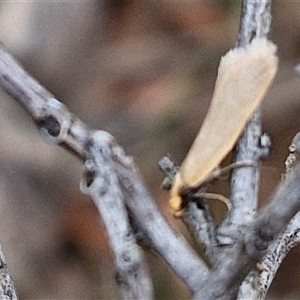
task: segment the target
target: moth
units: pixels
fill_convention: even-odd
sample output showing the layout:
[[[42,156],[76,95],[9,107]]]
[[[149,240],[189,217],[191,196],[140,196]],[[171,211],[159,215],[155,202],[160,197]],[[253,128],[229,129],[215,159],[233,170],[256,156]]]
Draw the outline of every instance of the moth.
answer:
[[[183,209],[182,204],[182,197],[186,194],[188,190],[193,190],[199,188],[208,179],[210,175],[220,164],[227,154],[231,151],[237,140],[251,116],[258,107],[264,98],[277,72],[278,60],[276,53],[276,46],[268,40],[263,38],[254,38],[250,44],[244,48],[235,48],[222,57],[220,62],[214,91],[210,107],[202,126],[181,166],[175,176],[173,182],[170,192],[169,204],[174,213],[177,214]]]

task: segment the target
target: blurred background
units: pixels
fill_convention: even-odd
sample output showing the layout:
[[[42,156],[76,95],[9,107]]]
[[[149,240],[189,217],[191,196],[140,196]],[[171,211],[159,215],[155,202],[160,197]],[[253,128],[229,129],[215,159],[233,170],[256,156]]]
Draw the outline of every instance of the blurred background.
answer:
[[[212,94],[220,57],[234,46],[239,26],[240,1],[175,1],[103,0],[99,1],[40,2],[36,1],[4,1],[0,3],[0,39],[19,60],[27,70],[89,126],[109,131],[135,160],[157,202],[172,225],[186,234],[180,222],[173,219],[166,207],[167,193],[159,189],[163,176],[157,166],[158,159],[170,152],[179,164],[185,156],[204,119]],[[99,217],[91,200],[80,193],[79,186],[82,169],[81,162],[64,150],[43,141],[30,118],[14,100],[1,90],[0,113],[0,241],[21,299],[118,299],[114,275],[113,257]],[[294,68],[300,61],[300,1],[273,1],[273,22],[270,37],[278,46],[280,61],[279,74],[263,105],[263,129],[270,134],[273,142],[271,154],[262,165],[261,206],[268,201],[268,196],[279,181],[292,137],[300,130],[300,80]],[[147,251],[145,255],[153,277],[156,299],[189,299],[190,293],[155,253]],[[280,269],[269,293],[268,299],[300,298],[299,247],[292,250]],[[226,182],[221,182],[214,186],[214,190],[226,194]],[[215,213],[219,218],[225,207],[215,207]]]

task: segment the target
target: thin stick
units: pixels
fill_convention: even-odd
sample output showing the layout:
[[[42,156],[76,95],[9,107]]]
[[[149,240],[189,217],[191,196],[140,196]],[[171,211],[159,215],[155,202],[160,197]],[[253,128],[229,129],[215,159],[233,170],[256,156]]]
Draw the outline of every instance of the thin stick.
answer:
[[[152,243],[154,248],[174,271],[192,291],[196,291],[198,287],[205,279],[208,272],[206,265],[182,237],[172,229],[160,213],[155,201],[150,195],[132,159],[125,154],[122,148],[115,143],[105,139],[101,140],[106,150],[97,154],[105,157],[107,151],[111,153],[113,146],[114,158],[111,167],[112,172],[116,172],[126,205],[139,227],[141,232],[145,233]],[[30,115],[40,129],[42,135],[48,142],[57,144],[65,148],[84,161],[89,159],[93,148],[90,144],[90,138],[95,132],[74,115],[67,108],[25,71],[20,65],[8,52],[3,45],[0,45],[0,84]],[[95,174],[90,172],[89,183]],[[97,197],[100,206],[101,192]],[[128,247],[128,251],[132,252],[132,247]],[[149,282],[141,279],[140,283]],[[146,272],[138,272],[141,276]],[[133,286],[133,294],[135,293]],[[146,286],[143,290],[147,290]]]
[[[0,299],[18,300],[18,298],[14,285],[13,281],[8,269],[1,246],[0,247],[0,276],[1,280],[0,287]]]

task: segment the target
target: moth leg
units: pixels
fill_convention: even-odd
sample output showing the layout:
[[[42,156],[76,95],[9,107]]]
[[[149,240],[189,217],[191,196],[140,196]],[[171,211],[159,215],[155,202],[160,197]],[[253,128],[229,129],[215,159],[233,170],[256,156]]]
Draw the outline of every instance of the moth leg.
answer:
[[[198,192],[192,195],[193,198],[202,198],[216,200],[223,202],[226,206],[228,210],[228,211],[232,209],[232,205],[229,199],[222,195],[213,193]]]
[[[226,173],[236,168],[245,167],[252,167],[256,166],[254,162],[252,161],[239,161],[237,162],[231,163],[231,164],[223,168],[218,168],[213,171],[206,181],[207,182],[211,181],[220,177]]]
[[[239,161],[231,164],[223,168],[219,168],[215,169],[206,181],[206,183],[217,178],[230,171],[233,169],[243,167],[252,167],[256,165],[251,161]],[[202,198],[216,200],[223,202],[226,206],[229,212],[232,208],[232,205],[229,199],[222,195],[213,193],[197,192],[192,195],[192,198]]]

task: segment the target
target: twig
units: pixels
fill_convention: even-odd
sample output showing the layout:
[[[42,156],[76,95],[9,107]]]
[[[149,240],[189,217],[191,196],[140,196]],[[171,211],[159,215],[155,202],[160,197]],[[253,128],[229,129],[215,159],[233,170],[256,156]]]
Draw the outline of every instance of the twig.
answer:
[[[260,175],[259,171],[260,163],[260,152],[259,143],[261,135],[261,114],[259,109],[254,115],[246,127],[243,134],[237,143],[235,160],[238,162],[248,161],[252,161],[254,167],[250,168],[242,168],[234,169],[232,173],[230,189],[230,199],[234,208],[229,213],[219,229],[219,234],[218,238],[221,243],[227,244],[234,243],[236,238],[236,233],[240,231],[237,227],[243,228],[247,223],[251,223],[255,215],[257,208],[259,183]],[[271,0],[243,0],[242,6],[241,20],[237,45],[244,47],[256,36],[266,38],[270,28],[271,18]]]
[[[81,190],[92,197],[100,213],[114,253],[116,269],[116,280],[119,286],[122,297],[122,299],[152,299],[152,285],[149,272],[144,262],[140,249],[136,244],[134,236],[130,227],[123,196],[115,169],[115,163],[113,159],[114,153],[112,152],[113,148],[109,147],[113,142],[113,137],[107,133],[102,131],[95,131],[90,137],[87,145],[89,156],[85,163],[85,167],[84,176],[81,183]]]
[[[280,236],[276,241],[269,252],[269,253],[259,266],[260,271],[259,276],[259,281],[257,285],[258,296],[256,298],[260,300],[265,299],[266,294],[274,278],[279,267],[284,259],[291,249],[295,247],[300,241],[300,213],[297,213],[290,223],[287,228]]]
[[[128,165],[128,159],[120,146],[117,157],[120,162],[117,166],[117,171],[123,193],[125,197],[126,204],[136,221],[136,223],[148,237],[152,243],[155,249],[166,261],[175,272],[187,285],[192,291],[196,291],[198,287],[205,279],[208,272],[206,265],[195,253],[181,236],[172,230],[160,213],[157,206],[145,186],[141,181],[141,177],[135,167],[132,163]]]
[[[246,246],[249,253],[243,250],[245,240],[243,235],[249,230],[252,234],[252,239],[255,235],[250,226],[254,219],[258,201],[259,165],[260,156],[259,153],[259,141],[261,134],[261,122],[260,111],[257,111],[253,116],[237,144],[236,153],[236,161],[252,161],[256,167],[235,169],[232,174],[231,181],[231,193],[230,198],[233,208],[228,214],[226,218],[218,229],[219,252],[217,265],[211,273],[205,285],[195,295],[194,299],[236,299],[240,285],[243,280],[262,256],[261,251],[257,253],[252,248],[256,240],[246,239]],[[244,0],[242,3],[242,9],[240,26],[237,46],[242,47],[246,46],[255,36],[260,37],[266,37],[269,31],[271,20],[270,7],[271,1],[259,0]]]
[[[156,250],[174,271],[187,285],[192,291],[196,291],[205,278],[208,272],[205,264],[199,258],[183,238],[171,229],[159,211],[155,202],[149,193],[141,179],[140,175],[133,163],[131,158],[127,157],[120,146],[116,145],[111,149],[112,146],[109,142],[104,149],[109,149],[114,152],[114,162],[109,168],[117,174],[119,184],[125,199],[126,205],[130,211],[136,223],[140,228],[148,237]],[[94,156],[90,152],[94,148],[88,147],[90,138],[94,131],[90,130],[85,124],[74,115],[70,113],[68,109],[34,79],[25,72],[24,70],[8,52],[2,44],[0,47],[0,85],[14,98],[19,102],[30,115],[39,128],[42,134],[47,141],[61,145],[85,161]],[[100,206],[100,202],[101,195],[93,195],[94,199]],[[102,155],[105,161],[105,150],[103,154],[100,150],[98,155]],[[142,283],[147,282],[147,279],[138,281]],[[138,274],[144,274],[142,270]],[[140,290],[148,290],[145,288]]]
[[[297,245],[300,240],[299,235],[300,216],[298,212],[297,214],[291,221],[287,228],[271,246],[266,257],[258,264],[258,268],[250,272],[242,284],[239,291],[238,299],[264,299],[274,277],[280,265],[285,257],[292,248]],[[297,162],[299,162],[300,144],[299,140],[300,134],[299,132],[294,138],[292,143],[289,148],[290,152],[285,161],[286,171],[281,176],[281,180],[285,180],[292,171]]]
[[[219,263],[210,274],[208,279],[198,292],[195,295],[194,299],[236,299],[239,287],[242,281],[245,277],[267,253],[269,245],[275,240],[288,224],[291,219],[300,209],[300,164],[298,164],[285,182],[282,182],[271,198],[270,204],[265,207],[258,215],[257,219],[244,231],[245,235],[244,238],[238,241],[230,247],[224,247],[223,252],[220,252],[220,256]]]
[[[18,298],[14,285],[7,266],[5,260],[4,256],[1,245],[0,247],[0,282],[1,280],[0,289],[0,299],[4,299],[17,300]]]
[[[203,208],[199,210],[198,204],[192,201],[188,203],[187,207],[184,212],[183,216],[183,220],[186,225],[199,242],[204,248],[206,257],[210,263],[211,266],[213,266],[217,260],[216,259],[216,255],[215,248],[217,244],[216,238],[216,232],[217,224],[212,214],[207,200],[203,198],[202,203]]]
[[[183,213],[182,219],[185,224],[189,229],[189,230],[196,239],[203,247],[208,260],[210,261],[212,266],[215,259],[214,254],[214,248],[216,244],[215,236],[216,226],[216,222],[211,213],[210,208],[205,199],[201,201],[203,208],[199,209],[197,202],[189,201]],[[160,168],[165,174],[169,179],[171,184],[174,177],[179,168],[172,160],[171,155],[162,157],[158,164]]]
[[[271,13],[271,0],[242,0],[241,16],[240,25],[237,42],[237,46],[245,47],[254,37],[266,37],[269,32],[272,18]]]
[[[257,256],[261,256],[260,252],[265,251],[267,248],[269,243],[275,239],[287,226],[292,218],[297,214],[300,209],[300,184],[299,186],[300,178],[300,164],[298,163],[285,181],[280,185],[271,198],[272,200],[259,214],[252,226],[253,230],[249,231],[245,238],[247,250],[249,254],[255,257]]]
[[[279,267],[283,260],[292,248],[296,246],[300,241],[300,215],[299,211],[291,221],[286,229],[272,245],[271,249],[268,254],[265,258],[260,264],[260,269],[258,285],[258,294],[257,299],[264,299],[267,292]],[[300,155],[300,133],[298,132],[293,139],[291,144],[289,147],[289,154],[287,157],[285,162],[286,170],[281,179],[285,180],[292,174],[293,170],[299,161]]]
[[[291,221],[288,226],[275,242],[271,246],[267,256],[259,263],[259,267],[256,271],[252,271],[247,277],[240,288],[238,299],[254,298],[257,299],[264,299],[278,269],[283,260],[292,248],[296,246],[300,241],[300,215],[299,211]],[[298,131],[289,147],[289,153],[286,159],[285,164],[286,168],[285,173],[282,174],[281,179],[284,180],[291,174],[295,166],[299,163],[300,153],[300,134]],[[254,288],[249,289],[249,285]],[[255,282],[255,287],[252,286]]]

